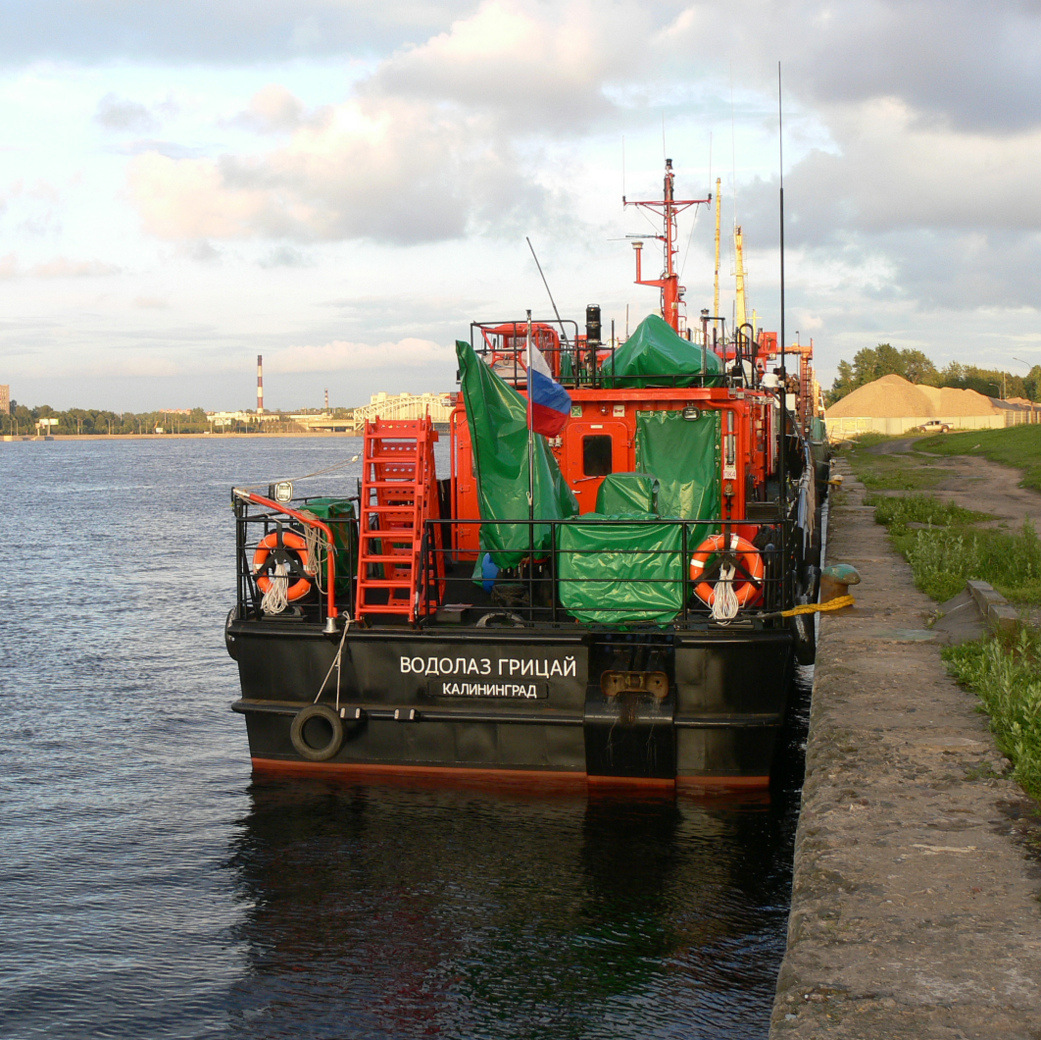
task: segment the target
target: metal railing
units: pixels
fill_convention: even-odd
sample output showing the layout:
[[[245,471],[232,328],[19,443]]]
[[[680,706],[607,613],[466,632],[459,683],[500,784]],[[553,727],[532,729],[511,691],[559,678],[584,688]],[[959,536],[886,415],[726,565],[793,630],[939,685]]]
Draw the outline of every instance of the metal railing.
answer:
[[[652,624],[701,627],[712,622],[711,601],[706,592],[714,592],[724,563],[734,564],[733,584],[744,591],[735,621],[754,621],[794,605],[806,543],[794,516],[813,504],[802,502],[788,519],[687,520],[648,518],[483,521],[454,519],[425,521],[417,583],[419,626],[432,624],[446,604],[466,608],[467,619],[453,618],[453,624],[475,624],[498,613],[506,623],[565,625],[579,623],[609,626]],[[319,521],[307,513],[307,500],[283,506],[259,495],[236,498],[237,594],[239,617],[297,618],[335,630],[338,616],[354,617],[357,573],[357,517]],[[322,550],[320,572],[312,577],[313,588],[281,614],[264,615],[255,561],[259,545],[275,531],[302,531],[308,525],[321,531],[331,551]],[[457,549],[459,529],[472,526],[494,528],[497,547],[486,555],[508,566],[481,570],[486,552]],[[740,530],[750,533],[758,530],[754,550],[763,563],[760,578],[749,571],[748,549],[733,550],[732,538]],[[632,533],[634,543],[649,527],[656,531],[645,543],[618,547],[618,534]],[[690,563],[701,550],[701,567],[692,569]],[[720,535],[718,547],[706,544]]]

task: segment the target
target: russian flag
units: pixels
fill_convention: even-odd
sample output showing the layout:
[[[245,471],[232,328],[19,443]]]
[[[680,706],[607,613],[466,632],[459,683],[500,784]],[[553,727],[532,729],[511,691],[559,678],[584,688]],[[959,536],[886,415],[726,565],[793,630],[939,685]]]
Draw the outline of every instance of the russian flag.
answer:
[[[570,417],[571,407],[571,398],[565,389],[554,380],[544,356],[540,350],[532,348],[528,375],[529,379],[530,425],[533,431],[548,437],[556,436],[563,428]]]

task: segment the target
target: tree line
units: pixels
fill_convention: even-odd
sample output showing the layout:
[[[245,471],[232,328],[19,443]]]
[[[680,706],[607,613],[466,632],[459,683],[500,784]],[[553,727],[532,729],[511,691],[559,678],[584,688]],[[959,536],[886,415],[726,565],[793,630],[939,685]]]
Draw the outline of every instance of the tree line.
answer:
[[[139,413],[77,408],[58,410],[46,405],[29,407],[12,400],[10,414],[0,413],[0,435],[32,436],[41,433],[57,435],[119,435],[165,433],[276,433],[298,428],[287,415],[277,412],[278,420],[260,423],[248,413],[248,420],[226,420],[222,425],[212,422],[200,406],[188,412],[156,411]],[[348,418],[350,409],[331,409],[333,418]],[[40,420],[53,420],[42,425]]]
[[[165,432],[202,433],[212,428],[203,408],[196,408],[187,413],[179,413],[158,411],[139,413],[125,412],[119,413],[107,410],[74,408],[66,410],[57,410],[48,405],[30,407],[11,400],[10,414],[0,413],[0,434],[32,435],[44,429],[38,425],[43,420],[54,420],[46,424],[46,432],[58,435],[117,435],[153,433],[159,428]]]
[[[922,351],[906,349],[899,350],[886,342],[873,348],[862,348],[855,356],[852,363],[842,360],[838,366],[838,375],[826,397],[826,403],[830,406],[861,386],[890,374],[896,374],[915,384],[973,390],[985,396],[1004,398],[1019,397],[1034,401],[1041,401],[1041,365],[1033,365],[1026,375],[952,362],[939,370]]]

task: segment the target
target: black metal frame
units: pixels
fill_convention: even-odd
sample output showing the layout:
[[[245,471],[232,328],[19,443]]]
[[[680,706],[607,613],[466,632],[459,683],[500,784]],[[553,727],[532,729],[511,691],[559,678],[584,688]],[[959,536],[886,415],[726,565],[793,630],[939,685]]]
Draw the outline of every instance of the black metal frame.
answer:
[[[550,548],[539,554],[534,566],[520,567],[517,574],[503,574],[503,583],[523,588],[524,596],[513,605],[496,601],[470,580],[475,558],[472,552],[461,554],[453,549],[452,529],[457,525],[481,525],[482,520],[427,520],[422,538],[419,628],[440,626],[439,609],[452,600],[451,588],[462,589],[475,614],[494,612],[496,608],[519,618],[526,625],[578,626],[611,629],[609,624],[590,626],[574,620],[561,605],[559,568],[559,529],[572,524],[609,526],[647,524],[681,527],[680,559],[687,562],[707,536],[721,532],[728,537],[734,526],[752,524],[776,530],[779,542],[758,547],[765,564],[764,593],[759,604],[742,608],[734,623],[763,623],[763,618],[793,605],[806,549],[797,533],[797,516],[767,518],[760,509],[755,518],[691,521],[670,519],[578,520],[513,520],[499,523],[519,528],[551,527]],[[251,512],[249,503],[236,499],[237,617],[264,619],[260,606],[261,597],[252,568],[253,554],[261,539],[279,527],[296,530],[289,517],[266,510]],[[692,581],[688,565],[681,565],[683,606],[669,628],[702,628],[713,623],[709,609],[694,594],[695,585],[712,578],[711,573]],[[287,613],[276,616],[283,620],[323,621],[324,602],[312,594],[292,605]],[[338,611],[354,617],[357,559],[351,551],[349,594],[336,596]],[[359,524],[358,517],[325,521],[332,527]],[[443,548],[437,551],[434,527],[441,526]],[[664,578],[631,578],[632,583],[656,583]],[[448,580],[450,592],[441,595],[442,580]],[[597,550],[566,550],[579,555]],[[674,556],[678,550],[666,549],[660,553]],[[347,546],[357,544],[353,538],[346,537]],[[604,576],[605,585],[618,579]],[[634,549],[644,555],[655,550]],[[294,506],[306,508],[306,499]],[[640,622],[622,622],[639,628]],[[602,609],[610,614],[609,604]]]

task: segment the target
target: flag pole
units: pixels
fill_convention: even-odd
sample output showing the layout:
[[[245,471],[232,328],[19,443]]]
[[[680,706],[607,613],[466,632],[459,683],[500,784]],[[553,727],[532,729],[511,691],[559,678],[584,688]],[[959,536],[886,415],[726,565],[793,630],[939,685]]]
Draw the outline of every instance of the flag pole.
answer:
[[[529,564],[529,577],[533,578],[534,548],[534,475],[534,444],[532,386],[532,312],[527,308],[526,313],[527,324],[526,335],[526,368],[528,454]]]

